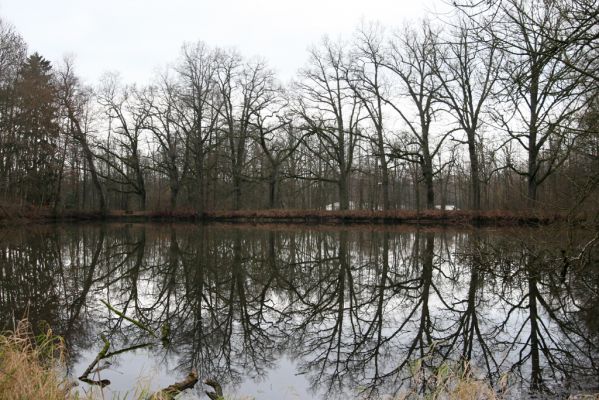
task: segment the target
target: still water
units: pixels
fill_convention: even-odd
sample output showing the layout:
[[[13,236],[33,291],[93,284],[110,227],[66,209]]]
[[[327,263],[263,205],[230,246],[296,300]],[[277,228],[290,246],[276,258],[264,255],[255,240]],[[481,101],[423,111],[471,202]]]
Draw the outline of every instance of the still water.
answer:
[[[401,395],[434,393],[442,370],[459,375],[467,364],[472,377],[489,380],[496,389],[506,388],[506,397],[560,397],[599,390],[599,252],[586,245],[593,233],[529,229],[461,230],[371,227],[356,228],[167,224],[81,225],[0,228],[0,328],[11,328],[15,320],[27,315],[35,328],[48,324],[67,341],[69,374],[76,380],[104,346],[100,334],[108,338],[113,356],[102,360],[89,378],[110,380],[102,390],[106,399],[144,388],[156,390],[180,380],[195,368],[201,378],[215,378],[231,398],[288,399],[389,398]],[[204,400],[206,388],[200,383],[184,398]],[[91,390],[91,386],[80,381],[79,391]]]

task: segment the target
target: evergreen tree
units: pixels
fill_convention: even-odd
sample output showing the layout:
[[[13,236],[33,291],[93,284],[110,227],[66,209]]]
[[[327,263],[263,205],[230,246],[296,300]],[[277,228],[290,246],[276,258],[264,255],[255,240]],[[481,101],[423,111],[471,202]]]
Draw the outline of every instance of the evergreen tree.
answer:
[[[59,127],[57,117],[58,108],[56,98],[56,86],[52,73],[52,67],[49,61],[36,52],[27,58],[23,64],[16,85],[15,91],[18,107],[16,120],[19,137],[18,150],[19,163],[18,167],[22,169],[23,177],[19,184],[19,189],[26,200],[36,204],[48,204],[52,201],[51,197],[54,192],[53,188],[56,182],[58,167],[57,163]]]

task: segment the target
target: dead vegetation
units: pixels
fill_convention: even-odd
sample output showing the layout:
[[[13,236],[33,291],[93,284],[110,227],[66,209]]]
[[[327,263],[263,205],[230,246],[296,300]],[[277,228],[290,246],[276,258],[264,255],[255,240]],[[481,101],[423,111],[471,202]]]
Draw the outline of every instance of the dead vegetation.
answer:
[[[10,224],[12,222],[34,222],[117,221],[132,222],[161,221],[267,223],[347,224],[396,224],[486,226],[524,226],[547,225],[560,222],[571,222],[580,223],[586,221],[583,215],[574,221],[565,213],[556,212],[491,210],[487,211],[452,210],[392,210],[388,211],[362,210],[334,211],[297,209],[293,210],[274,209],[270,210],[241,210],[237,211],[221,210],[206,211],[201,213],[191,210],[162,211],[128,212],[122,210],[110,211],[105,215],[99,212],[71,211],[58,214],[54,214],[48,210],[21,210],[17,212],[4,206],[0,213],[0,223]]]

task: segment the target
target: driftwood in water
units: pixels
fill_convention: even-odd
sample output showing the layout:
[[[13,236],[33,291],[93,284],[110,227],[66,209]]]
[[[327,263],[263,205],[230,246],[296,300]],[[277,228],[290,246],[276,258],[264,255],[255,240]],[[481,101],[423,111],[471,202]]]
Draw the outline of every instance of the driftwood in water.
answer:
[[[103,300],[100,300],[107,308],[115,313],[120,317],[132,323],[141,329],[145,331],[155,338],[157,337],[156,335],[150,328],[138,321],[125,315],[124,313],[119,311],[107,302]]]
[[[96,385],[104,387],[110,384],[110,381],[106,379],[100,380],[94,380],[89,378],[89,375],[97,364],[99,363],[99,361],[105,358],[110,346],[110,343],[107,338],[103,335],[101,335],[101,338],[104,343],[103,347],[92,362],[84,372],[78,379],[89,384]]]
[[[103,335],[101,335],[101,338],[104,343],[103,347],[92,362],[84,372],[78,379],[84,382],[92,385],[96,385],[104,387],[110,384],[110,380],[105,379],[95,380],[88,377],[94,372],[99,372],[101,368],[94,369],[95,366],[103,359],[109,358],[114,356],[125,352],[147,347],[152,346],[154,343],[145,343],[114,351],[115,352],[108,352],[110,347],[110,343],[107,338]]]
[[[155,393],[149,397],[149,400],[172,400],[177,395],[181,392],[186,389],[193,388],[198,381],[198,376],[196,371],[194,370],[182,381],[169,386]]]
[[[104,387],[110,385],[111,381],[107,379],[95,380],[85,377],[79,377],[79,380],[86,383],[93,385],[99,386],[103,388]]]
[[[88,377],[93,371],[95,366],[103,359],[112,357],[125,352],[147,347],[153,345],[153,342],[140,344],[114,351],[109,353],[110,343],[104,335],[101,335],[101,338],[104,343],[103,347],[92,362],[79,378],[82,381],[92,385],[97,385],[104,387],[110,384],[110,380],[105,379],[99,380],[94,380]],[[103,300],[100,300],[107,308],[117,314],[121,318],[126,320],[132,323],[141,329],[149,333],[152,337],[157,338],[156,334],[149,328],[138,321],[126,316],[124,313],[117,310],[107,302]],[[168,330],[165,334],[163,331],[163,343],[168,334]],[[96,370],[98,373],[99,369]]]
[[[205,384],[211,386],[214,390],[214,392],[209,392],[207,391],[205,392],[211,400],[221,400],[224,398],[222,388],[220,384],[215,380],[211,379],[208,379],[204,381]]]

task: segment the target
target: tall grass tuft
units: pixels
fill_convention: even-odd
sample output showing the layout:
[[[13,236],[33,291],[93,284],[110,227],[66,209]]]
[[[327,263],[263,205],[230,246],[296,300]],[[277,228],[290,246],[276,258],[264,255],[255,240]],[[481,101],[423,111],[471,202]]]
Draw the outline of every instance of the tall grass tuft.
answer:
[[[72,394],[72,384],[66,377],[64,370],[65,360],[65,349],[63,340],[48,328],[45,333],[35,336],[29,323],[24,320],[18,323],[14,331],[0,334],[0,400],[28,400],[33,399],[62,400],[76,398]]]

